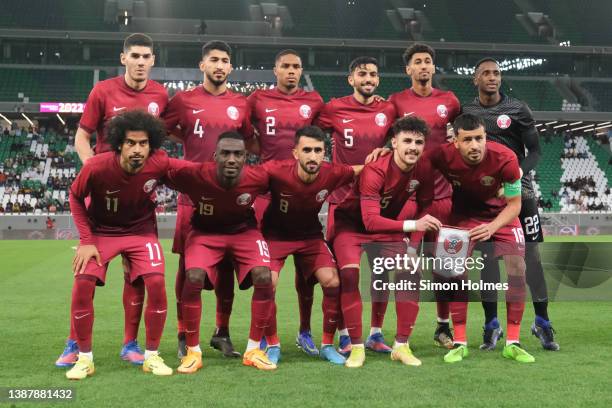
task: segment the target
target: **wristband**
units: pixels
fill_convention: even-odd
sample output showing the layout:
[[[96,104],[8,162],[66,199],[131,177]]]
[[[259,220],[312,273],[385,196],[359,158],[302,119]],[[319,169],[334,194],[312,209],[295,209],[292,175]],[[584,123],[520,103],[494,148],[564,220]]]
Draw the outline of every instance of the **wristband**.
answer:
[[[403,223],[403,232],[412,232],[416,231],[416,221],[412,220],[405,220]]]

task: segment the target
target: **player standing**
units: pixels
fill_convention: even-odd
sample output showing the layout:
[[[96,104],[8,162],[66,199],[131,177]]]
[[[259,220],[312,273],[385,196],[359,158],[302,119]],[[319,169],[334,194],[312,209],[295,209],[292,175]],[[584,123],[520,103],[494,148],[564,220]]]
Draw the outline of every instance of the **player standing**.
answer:
[[[335,261],[323,237],[322,228],[318,216],[320,210],[329,193],[341,186],[351,183],[356,173],[361,170],[362,166],[323,163],[325,152],[325,133],[316,126],[308,126],[297,130],[294,137],[295,143],[293,150],[294,160],[270,161],[263,165],[270,177],[271,204],[267,208],[263,220],[263,233],[269,245],[271,258],[272,281],[275,287],[281,270],[287,257],[293,255],[296,271],[304,281],[309,281],[313,278],[320,283],[323,293],[323,338],[321,344],[320,357],[335,364],[345,364],[345,359],[334,348],[333,341],[338,321],[341,317],[339,280]],[[274,309],[269,325],[270,330],[266,329],[268,347],[266,353],[272,362],[277,363],[280,358],[280,348],[276,328],[276,307]]]
[[[425,120],[431,131],[425,147],[426,151],[439,148],[439,146],[447,143],[447,125],[452,122],[459,113],[460,107],[458,99],[452,91],[443,91],[432,87],[432,80],[435,73],[435,51],[427,45],[416,43],[407,49],[403,55],[406,72],[411,79],[412,84],[410,88],[391,95],[388,100],[394,104],[399,116],[413,115]],[[452,189],[450,185],[440,173],[436,171],[434,199],[430,214],[434,216],[444,224],[448,222],[450,216]],[[438,325],[434,334],[434,341],[442,347],[453,348],[453,339],[449,324],[449,309],[448,294],[436,291],[437,305],[437,321]],[[434,273],[434,281],[440,281],[445,279]],[[429,237],[426,241],[433,242],[434,238]]]
[[[157,236],[155,189],[160,179],[166,175],[170,165],[169,159],[164,151],[159,150],[165,134],[164,123],[141,111],[129,111],[115,118],[108,125],[107,140],[112,151],[100,154],[88,160],[70,188],[70,204],[74,220],[81,238],[73,262],[73,270],[75,277],[72,295],[71,315],[79,349],[78,359],[72,368],[66,372],[66,378],[75,380],[82,379],[94,373],[92,342],[94,315],[93,297],[96,285],[104,285],[109,262],[121,253],[129,263],[129,282],[142,281],[147,293],[147,303],[145,311],[146,349],[144,356],[143,370],[158,375],[172,375],[172,369],[166,365],[157,352],[167,314],[167,304],[164,277],[164,257]],[[86,197],[91,197],[90,206],[85,206]]]
[[[252,121],[257,131],[257,138],[252,149],[260,153],[261,161],[294,159],[292,153],[295,141],[295,131],[311,124],[323,107],[324,103],[318,92],[301,89],[299,85],[303,70],[301,58],[295,50],[287,49],[279,52],[275,59],[274,75],[278,78],[274,89],[256,90],[248,98]],[[300,326],[296,340],[296,344],[309,355],[318,355],[318,351],[312,338],[310,324],[315,280],[305,280],[296,265],[295,285],[298,296],[298,300],[300,315]],[[270,195],[264,195],[257,198],[255,202],[255,216],[260,224],[264,213],[270,202]],[[281,344],[270,343],[271,328],[267,328],[266,335],[268,346],[275,347]]]
[[[333,245],[340,271],[341,287],[341,301],[344,321],[351,338],[351,351],[346,363],[346,367],[361,367],[366,359],[362,336],[362,304],[359,289],[360,258],[363,251],[362,245],[368,243],[394,243],[394,250],[398,254],[406,253],[406,246],[403,240],[404,233],[439,229],[441,224],[436,218],[427,214],[433,198],[434,183],[432,170],[427,161],[420,160],[429,131],[425,122],[413,115],[396,120],[391,129],[393,153],[365,166],[359,179],[349,194],[336,210]],[[421,362],[413,355],[408,343],[418,312],[418,293],[405,293],[400,296],[396,295],[397,331],[391,354],[391,360],[398,360],[407,365],[419,366]],[[406,202],[415,194],[417,206],[407,220],[396,220]],[[413,234],[411,241],[412,249],[420,240],[423,234]],[[399,272],[396,277],[408,280],[417,278],[418,274],[405,276]],[[417,215],[422,217],[414,222]]]
[[[96,83],[89,96],[75,136],[75,148],[83,165],[95,154],[90,145],[92,133],[96,133],[95,155],[111,150],[107,139],[107,126],[110,119],[117,115],[133,109],[143,109],[158,117],[165,109],[168,102],[167,92],[161,84],[149,79],[151,69],[154,64],[153,40],[145,34],[136,33],[129,36],[124,40],[123,51],[120,56],[121,64],[126,67],[125,74]],[[128,266],[122,257],[124,265],[124,277],[123,300],[125,324],[123,346],[120,355],[123,359],[135,364],[142,364],[144,355],[137,343],[137,338],[144,300],[145,288],[141,280],[130,284]],[[74,364],[78,355],[78,348],[75,333],[71,323],[70,333],[64,350],[56,362],[57,367],[68,367]]]
[[[508,289],[506,293],[507,315],[507,341],[502,353],[504,357],[527,363],[535,361],[533,357],[522,348],[519,342],[520,326],[524,309],[525,285],[524,238],[518,216],[521,210],[521,172],[516,155],[509,148],[494,142],[487,142],[484,122],[478,116],[471,114],[461,114],[453,123],[455,141],[429,153],[423,158],[431,161],[432,166],[439,170],[453,185],[453,203],[451,224],[459,228],[469,230],[470,247],[479,242],[493,242],[493,254],[495,258],[503,257],[506,272],[508,276]],[[464,305],[453,313],[462,313],[458,320],[463,323],[455,325],[455,347],[445,355],[444,360],[451,363],[460,361],[468,355],[467,340],[465,333],[465,322],[467,318],[467,302],[460,302]],[[503,187],[505,199],[497,196],[498,190]]]
[[[376,59],[371,57],[359,57],[350,62],[348,81],[354,90],[352,95],[334,99],[327,103],[315,123],[323,129],[332,130],[333,162],[341,164],[356,165],[364,164],[366,157],[375,149],[384,146],[389,129],[394,119],[397,115],[394,106],[389,102],[375,97],[375,92],[379,84],[378,63]],[[382,327],[388,302],[384,301],[372,301],[371,331],[366,344],[368,348],[378,352],[391,352],[391,348],[385,344],[382,332]],[[350,191],[350,185],[338,189],[330,195],[327,224],[327,239],[330,240],[334,222],[334,213],[337,206]],[[345,354],[351,349],[347,330],[343,328],[340,332],[340,348]]]
[[[177,370],[181,373],[195,373],[202,365],[202,354],[199,343],[200,322],[202,311],[201,291],[208,284],[216,285],[223,279],[222,274],[229,274],[233,280],[233,270],[218,269],[217,265],[229,256],[236,266],[240,287],[245,290],[252,284],[254,288],[251,305],[251,323],[248,343],[243,359],[243,364],[265,370],[274,370],[276,366],[259,347],[265,328],[268,323],[274,302],[270,267],[270,256],[268,246],[257,226],[252,207],[255,197],[268,191],[268,175],[262,168],[245,166],[246,156],[244,137],[235,131],[221,133],[218,139],[214,161],[198,164],[170,173],[168,178],[171,185],[188,196],[194,204],[191,228],[187,236],[184,247],[186,277],[181,296],[182,315],[186,338],[187,353]]]
[[[522,184],[522,198],[521,212],[519,216],[527,244],[525,252],[526,277],[531,293],[535,314],[535,321],[531,329],[533,334],[538,337],[544,349],[554,351],[560,350],[554,339],[554,331],[548,315],[548,301],[547,288],[537,243],[543,242],[543,230],[541,229],[535,192],[531,180],[531,170],[535,169],[540,157],[539,137],[531,111],[525,102],[500,93],[501,71],[497,62],[491,58],[485,58],[476,64],[474,82],[478,89],[479,96],[473,101],[463,106],[462,111],[480,116],[484,121],[488,139],[509,147],[516,155],[523,171]],[[497,310],[496,293],[483,293],[483,306],[485,314],[485,322],[482,349],[490,350],[495,348],[496,342],[502,335],[497,318]],[[499,266],[495,261],[486,264],[484,280],[488,281],[499,282]]]
[[[178,142],[183,143],[184,159],[193,162],[202,163],[212,160],[219,135],[228,131],[238,131],[247,138],[253,136],[246,96],[227,90],[228,76],[232,70],[231,59],[232,50],[228,44],[222,41],[209,41],[202,48],[202,57],[199,66],[203,74],[203,84],[192,89],[177,93],[171,100],[164,116],[168,130],[178,138]],[[227,357],[239,357],[232,344],[229,331],[229,323],[233,302],[234,281],[228,271],[233,269],[230,263],[226,262],[219,266],[223,271],[223,279],[215,288],[217,300],[216,328],[210,342],[211,346],[221,351]],[[180,194],[178,200],[177,221],[172,252],[180,254],[179,269],[176,277],[175,292],[177,300],[177,317],[178,323],[179,357],[185,356],[185,330],[181,313],[181,296],[185,279],[184,243],[189,231],[193,205],[187,196]]]

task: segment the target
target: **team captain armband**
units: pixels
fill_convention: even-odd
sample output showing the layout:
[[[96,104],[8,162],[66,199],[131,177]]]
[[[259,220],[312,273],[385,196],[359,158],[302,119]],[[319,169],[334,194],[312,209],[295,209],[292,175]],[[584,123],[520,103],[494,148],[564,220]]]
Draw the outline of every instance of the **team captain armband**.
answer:
[[[503,183],[504,195],[507,198],[515,197],[521,195],[521,180],[519,179],[514,182],[508,183]]]

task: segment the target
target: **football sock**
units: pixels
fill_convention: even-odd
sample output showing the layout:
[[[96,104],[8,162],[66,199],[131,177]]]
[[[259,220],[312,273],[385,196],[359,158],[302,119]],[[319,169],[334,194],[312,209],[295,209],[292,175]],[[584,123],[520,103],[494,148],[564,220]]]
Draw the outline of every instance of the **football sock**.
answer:
[[[491,322],[492,320],[497,319],[497,302],[482,302],[483,310],[484,308],[485,318],[485,325]]]
[[[258,349],[259,347],[260,341],[254,340],[249,338],[247,344],[246,350],[247,352],[254,349]]]
[[[158,350],[150,350],[146,349],[144,353],[144,358],[145,360],[152,356],[156,355],[160,355],[159,354]]]
[[[508,290],[506,294],[507,312],[507,340],[510,342],[519,342],[520,332],[520,327],[525,305],[524,301],[525,297],[525,276],[514,276],[510,275],[508,278]]]
[[[341,306],[345,325],[351,338],[352,345],[363,344],[362,337],[362,302],[359,290],[359,268],[350,267],[340,269],[341,291]]]
[[[201,280],[194,282],[187,278],[185,281],[181,298],[183,322],[185,328],[186,344],[187,346],[192,347],[199,344],[200,320],[201,320],[202,308],[201,292],[203,288],[203,281]]]
[[[167,301],[164,276],[160,274],[151,274],[143,277],[147,295],[147,303],[145,311],[146,350],[158,350],[166,319],[167,315]]]
[[[229,323],[233,305],[234,295],[234,276],[232,263],[225,258],[218,267],[219,273],[223,278],[217,280],[217,285],[215,286],[216,304],[216,324],[218,335],[225,336],[229,336]]]
[[[323,319],[323,341],[327,344],[333,343],[334,334],[337,328],[338,318],[341,312],[340,307],[340,286],[334,287],[322,287],[323,297],[322,303]]]
[[[301,272],[297,270],[300,267],[296,266],[295,281],[295,287],[298,295],[298,299],[300,318],[300,324],[299,331],[302,332],[310,331],[311,329],[310,323],[314,296],[314,287],[316,283],[311,280],[307,280]]]
[[[82,356],[86,357],[91,361],[93,361],[93,354],[90,350],[90,352],[79,352],[79,359]]]
[[[124,337],[123,344],[126,344],[137,339],[142,313],[145,294],[145,287],[141,279],[138,279],[133,283],[129,281],[129,276],[125,276],[124,282],[123,293],[124,321]]]
[[[266,341],[269,346],[275,346],[279,344],[279,339],[277,331],[277,320],[276,313],[277,309],[275,301],[273,302],[270,315],[268,322],[268,326],[265,328],[264,333]]]
[[[339,330],[338,331],[339,335],[342,336],[349,336],[349,334],[348,329],[344,328]]]
[[[189,350],[200,353],[202,352],[200,345],[199,344],[194,346],[189,346],[188,349]]]
[[[466,335],[466,326],[467,318],[468,302],[450,302],[449,306],[451,313],[453,322],[454,334],[454,339],[455,343],[460,343],[465,344],[467,340]]]
[[[375,334],[382,333],[382,331],[381,327],[371,327],[369,334],[369,336],[371,336]]]
[[[419,305],[418,301],[419,297],[418,291],[410,290],[403,290],[395,292],[395,300],[397,320],[396,327],[396,341],[400,343],[406,343],[412,332],[419,312]],[[405,272],[403,273],[397,273],[395,277],[396,282],[409,281],[413,282],[419,279],[419,275],[413,275]]]
[[[91,352],[94,316],[93,296],[96,284],[96,278],[88,275],[78,275],[74,281],[72,293],[71,312],[71,319],[75,329],[76,339],[80,352],[87,353]]]
[[[177,314],[177,329],[178,333],[184,333],[185,331],[182,314],[182,309],[181,298],[184,284],[185,280],[185,272],[184,255],[180,253],[179,260],[179,264],[176,276],[175,283],[176,308]]]
[[[264,331],[268,325],[269,318],[274,305],[274,289],[271,280],[269,283],[261,284],[254,284],[254,289],[251,304],[251,320],[249,338],[257,341],[257,347],[259,347],[259,343],[264,335]]]

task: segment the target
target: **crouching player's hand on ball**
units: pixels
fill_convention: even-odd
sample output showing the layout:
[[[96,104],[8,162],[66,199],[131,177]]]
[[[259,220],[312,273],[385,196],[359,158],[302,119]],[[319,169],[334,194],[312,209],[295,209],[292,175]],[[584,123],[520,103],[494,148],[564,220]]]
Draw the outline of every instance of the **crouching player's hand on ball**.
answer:
[[[102,266],[101,261],[101,257],[95,245],[80,245],[77,249],[75,256],[73,260],[72,268],[74,274],[82,274],[85,270],[87,264],[91,258],[95,258],[98,266]]]

